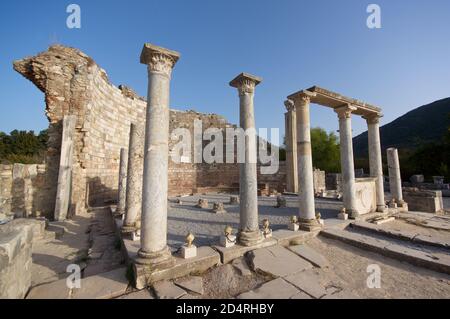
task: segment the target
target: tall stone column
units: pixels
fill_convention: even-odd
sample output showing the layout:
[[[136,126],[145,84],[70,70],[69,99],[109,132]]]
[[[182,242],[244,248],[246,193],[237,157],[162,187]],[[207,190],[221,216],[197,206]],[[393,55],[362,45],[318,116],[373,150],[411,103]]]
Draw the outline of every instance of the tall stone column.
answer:
[[[316,219],[314,191],[313,169],[312,158],[311,138],[310,117],[310,94],[302,93],[293,97],[296,109],[297,143],[297,149],[299,197],[299,219],[300,229],[309,231],[313,231],[319,229],[320,225]]]
[[[169,109],[170,83],[172,70],[181,55],[177,52],[173,51],[150,44],[145,44],[141,54],[140,61],[148,66],[148,95],[147,104],[144,157],[143,191],[141,225],[141,247],[138,253],[137,263],[149,265],[151,269],[157,269],[170,267],[175,263],[167,244],[167,221],[168,173]]]
[[[344,206],[350,217],[354,218],[358,216],[359,214],[356,209],[356,202],[354,162],[353,153],[352,137],[351,118],[351,112],[357,109],[353,106],[348,105],[334,109],[338,116],[339,120],[340,140],[341,168],[343,187],[343,196]]]
[[[77,119],[75,115],[67,115],[63,117],[62,125],[63,127],[61,144],[60,161],[58,177],[56,201],[55,204],[54,219],[57,221],[61,221],[66,220],[69,209],[71,199],[72,179],[73,152],[74,144],[74,138],[76,122]]]
[[[297,134],[296,111],[294,102],[290,100],[286,100],[284,104],[287,110],[285,114],[285,128],[286,150],[286,181],[287,191],[293,193],[298,193],[298,174],[297,151]]]
[[[125,213],[126,201],[126,189],[127,181],[126,183],[127,175],[128,157],[128,153],[127,149],[121,147],[120,152],[119,172],[118,191],[118,203],[116,211],[116,215],[121,215]]]
[[[401,207],[405,206],[405,202],[403,199],[402,184],[399,159],[398,154],[398,150],[395,148],[388,148],[387,151],[387,157],[389,177],[390,191],[392,196]]]
[[[366,119],[368,127],[368,141],[369,155],[370,175],[377,178],[376,183],[376,194],[377,212],[384,212],[386,208],[385,209],[384,190],[384,183],[382,163],[381,147],[380,138],[379,126],[380,114],[364,117]]]
[[[253,99],[255,87],[260,83],[262,79],[246,73],[242,73],[230,82],[230,86],[237,88],[239,93],[240,103],[240,127],[246,131],[245,146],[245,162],[239,164],[240,170],[240,231],[238,236],[240,244],[246,246],[252,246],[259,243],[263,240],[262,234],[259,229],[258,212],[257,183],[257,146]]]
[[[144,126],[141,124],[137,124],[131,123],[130,128],[128,156],[127,178],[125,214],[124,222],[122,228],[122,233],[131,233],[137,230],[140,226],[136,224],[140,220],[142,205],[143,166],[144,140]]]

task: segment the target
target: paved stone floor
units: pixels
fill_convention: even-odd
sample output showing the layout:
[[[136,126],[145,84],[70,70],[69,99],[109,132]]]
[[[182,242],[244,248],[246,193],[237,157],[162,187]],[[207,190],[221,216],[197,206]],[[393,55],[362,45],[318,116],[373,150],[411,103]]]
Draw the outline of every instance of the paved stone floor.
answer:
[[[209,194],[207,195],[198,195],[180,198],[182,202],[182,205],[174,203],[176,198],[171,198],[169,207],[168,218],[168,243],[172,249],[176,249],[184,243],[184,238],[189,231],[193,232],[196,236],[195,243],[199,246],[216,244],[226,225],[231,225],[237,231],[239,224],[239,206],[226,204],[229,200],[230,194]],[[276,197],[259,197],[259,216],[260,222],[266,218],[270,221],[272,230],[285,229],[291,216],[298,214],[297,196],[285,196],[287,200],[287,208],[275,208],[276,202]],[[336,200],[320,199],[316,199],[316,210],[320,212],[326,224],[330,224],[340,222],[336,217],[343,203]],[[211,211],[214,201],[225,203],[226,214],[216,214]],[[195,207],[199,198],[206,198],[209,202],[209,209],[201,209]]]

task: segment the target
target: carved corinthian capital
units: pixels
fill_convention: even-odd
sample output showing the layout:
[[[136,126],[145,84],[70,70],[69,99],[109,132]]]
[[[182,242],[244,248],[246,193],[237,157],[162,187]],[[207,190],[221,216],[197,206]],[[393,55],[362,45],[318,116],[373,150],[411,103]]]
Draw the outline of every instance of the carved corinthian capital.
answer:
[[[288,112],[295,112],[296,108],[295,107],[295,103],[291,100],[289,99],[285,101],[284,104]]]
[[[338,118],[341,119],[347,119],[351,117],[351,113],[357,109],[357,108],[351,105],[344,105],[344,106],[336,108],[334,111],[338,114]]]
[[[140,60],[142,64],[148,65],[148,71],[155,73],[160,73],[170,77],[173,68],[175,64],[178,60],[180,56],[178,52],[170,50],[147,43],[145,44],[141,54]]]
[[[237,88],[239,92],[239,95],[252,94],[254,93],[255,87],[263,80],[260,78],[246,73],[242,73],[239,75],[229,83],[230,85],[231,86]]]
[[[370,114],[372,115],[367,115],[362,117],[366,120],[367,124],[379,124],[380,120],[380,118],[383,116],[380,114]]]

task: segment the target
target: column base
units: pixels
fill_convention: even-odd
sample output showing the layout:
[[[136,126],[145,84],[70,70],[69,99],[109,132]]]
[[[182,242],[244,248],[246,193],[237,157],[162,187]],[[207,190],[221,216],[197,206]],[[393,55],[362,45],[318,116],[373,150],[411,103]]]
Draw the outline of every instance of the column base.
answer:
[[[346,209],[346,213],[348,214],[350,219],[355,219],[360,216],[359,212],[355,210],[350,209]]]
[[[321,230],[323,227],[317,220],[318,219],[304,219],[300,218],[299,221],[299,226],[300,230],[302,230],[310,232]]]
[[[387,212],[387,209],[385,205],[377,205],[376,212],[384,213]]]
[[[127,235],[136,232],[138,229],[136,225],[134,224],[129,225],[125,224],[124,224],[121,229],[121,233],[124,235]]]
[[[175,264],[175,260],[172,255],[167,245],[163,250],[156,252],[146,252],[141,249],[137,252],[138,257],[135,260],[136,264],[147,266],[154,270],[161,269],[165,269],[173,267]]]
[[[251,231],[249,232],[245,231],[241,231],[238,235],[238,242],[240,245],[248,247],[256,245],[260,243],[264,240],[264,238],[261,231],[257,230],[258,231]]]

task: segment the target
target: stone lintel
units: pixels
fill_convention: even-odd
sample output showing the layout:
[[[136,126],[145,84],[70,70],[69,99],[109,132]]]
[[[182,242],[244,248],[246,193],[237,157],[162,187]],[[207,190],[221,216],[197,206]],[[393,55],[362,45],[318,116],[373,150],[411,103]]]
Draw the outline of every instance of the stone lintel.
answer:
[[[241,86],[243,81],[245,80],[253,82],[255,86],[262,82],[262,78],[243,72],[237,76],[231,81],[230,81],[229,85],[233,87],[238,88]]]
[[[154,45],[150,43],[145,43],[141,53],[140,60],[141,64],[150,64],[151,60],[151,57],[156,54],[161,54],[170,57],[173,61],[173,65],[177,62],[180,57],[180,53],[179,53],[175,51]]]
[[[313,232],[298,230],[300,231],[293,231],[285,229],[281,229],[273,231],[273,238],[277,240],[279,246],[280,245],[286,247],[290,246],[292,244],[297,244],[295,245],[301,244],[316,237],[321,231],[313,231]]]

